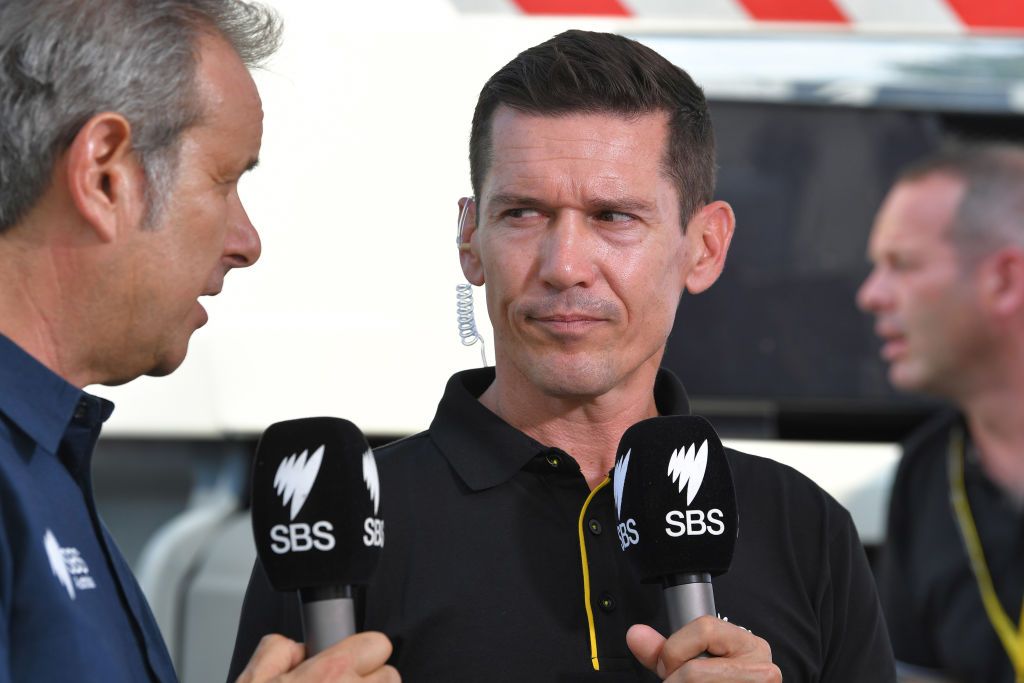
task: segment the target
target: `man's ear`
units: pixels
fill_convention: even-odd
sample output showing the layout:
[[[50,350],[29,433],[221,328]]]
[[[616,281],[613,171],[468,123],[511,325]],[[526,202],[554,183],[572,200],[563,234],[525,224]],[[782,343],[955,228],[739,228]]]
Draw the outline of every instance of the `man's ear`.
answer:
[[[1024,312],[1024,249],[1017,247],[1007,247],[997,251],[986,258],[980,269],[982,293],[992,312],[1001,318],[1020,317]]]
[[[705,291],[717,280],[723,270],[727,253],[735,229],[735,217],[731,206],[723,201],[714,201],[701,208],[690,221],[687,227],[688,237],[692,234],[693,244],[696,251],[696,259],[686,277],[686,290],[693,294]]]
[[[477,232],[477,204],[474,198],[463,197],[459,201],[459,241],[458,246],[461,266],[467,281],[476,286],[484,285],[484,274],[482,264],[479,258],[476,236]]]
[[[119,231],[128,225],[134,226],[140,221],[145,209],[144,176],[136,154],[132,151],[131,126],[124,117],[118,114],[106,112],[92,117],[78,132],[65,155],[68,189],[72,201],[85,222],[89,224],[102,241],[109,242],[115,239]]]

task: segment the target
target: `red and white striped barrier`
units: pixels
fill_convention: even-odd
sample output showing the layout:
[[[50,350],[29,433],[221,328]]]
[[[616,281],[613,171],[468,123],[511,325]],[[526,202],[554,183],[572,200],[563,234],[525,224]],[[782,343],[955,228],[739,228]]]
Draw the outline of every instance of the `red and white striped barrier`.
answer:
[[[1024,0],[451,0],[459,11],[470,13],[502,13],[532,15],[556,15],[684,21],[720,24],[728,28],[772,28],[778,25],[810,25],[853,30],[956,34],[967,33],[1024,33]]]

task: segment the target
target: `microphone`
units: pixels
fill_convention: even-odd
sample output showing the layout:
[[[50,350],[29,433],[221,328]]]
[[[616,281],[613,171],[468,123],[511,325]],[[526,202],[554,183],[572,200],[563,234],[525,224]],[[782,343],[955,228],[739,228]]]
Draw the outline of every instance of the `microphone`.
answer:
[[[252,479],[252,524],[257,553],[273,587],[279,591],[298,591],[302,604],[302,622],[308,657],[316,654],[356,632],[352,586],[369,583],[384,544],[384,523],[380,513],[380,483],[374,456],[362,432],[352,423],[341,418],[319,417],[277,422],[266,429],[257,446]]]
[[[731,471],[718,435],[706,419],[695,416],[663,416],[640,421],[626,430],[620,441],[613,479],[620,545],[637,570],[643,582],[662,582],[672,633],[701,615],[717,615],[711,579],[729,570],[738,531],[738,515]]]

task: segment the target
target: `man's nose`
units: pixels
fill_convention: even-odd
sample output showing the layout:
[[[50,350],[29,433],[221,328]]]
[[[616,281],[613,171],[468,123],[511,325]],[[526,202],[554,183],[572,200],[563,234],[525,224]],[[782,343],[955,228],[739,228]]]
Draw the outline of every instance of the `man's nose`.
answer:
[[[595,270],[593,237],[588,229],[586,216],[574,211],[563,211],[555,215],[547,227],[541,249],[540,278],[546,283],[558,290],[563,290],[578,286],[585,287],[590,286],[593,282]]]
[[[259,258],[261,254],[261,242],[258,232],[251,222],[244,207],[235,194],[234,202],[229,212],[229,222],[223,259],[229,268],[243,268],[253,265]]]
[[[884,281],[884,277],[877,265],[869,274],[858,290],[856,296],[856,304],[860,310],[870,313],[876,312],[884,305],[887,295],[886,293],[887,289]]]

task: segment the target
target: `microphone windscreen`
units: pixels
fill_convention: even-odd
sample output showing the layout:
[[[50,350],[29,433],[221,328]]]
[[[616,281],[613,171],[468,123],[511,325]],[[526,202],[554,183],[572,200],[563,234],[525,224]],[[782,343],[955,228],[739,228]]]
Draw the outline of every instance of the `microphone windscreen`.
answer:
[[[319,417],[273,423],[263,434],[257,446],[252,479],[252,522],[257,553],[272,585],[281,591],[368,583],[375,568],[384,542],[380,485],[375,459],[362,432],[351,422],[339,418]]]
[[[644,420],[630,427],[621,437],[613,478],[620,544],[644,581],[669,581],[678,574],[708,573],[713,576],[726,572],[731,563],[738,531],[738,516],[731,470],[719,437],[707,420],[696,416],[664,416]]]

